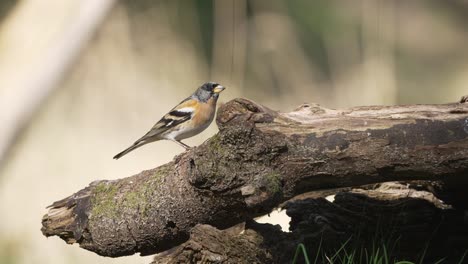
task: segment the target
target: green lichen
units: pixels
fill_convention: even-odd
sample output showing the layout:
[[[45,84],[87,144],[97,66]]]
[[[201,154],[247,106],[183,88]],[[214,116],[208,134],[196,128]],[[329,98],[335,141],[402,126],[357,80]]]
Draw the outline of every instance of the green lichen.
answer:
[[[130,191],[126,192],[122,200],[122,206],[124,206],[126,208],[131,209],[138,208],[138,207],[142,201],[142,198],[145,196],[138,190],[134,191]]]
[[[144,184],[139,185],[137,189],[133,191],[130,191],[125,194],[123,206],[130,209],[138,210],[142,216],[146,217],[151,204],[154,200],[154,192],[162,182],[163,178],[170,173],[171,163],[170,164],[157,168],[154,172]]]
[[[117,211],[116,204],[114,199],[117,192],[117,187],[115,184],[107,182],[102,182],[95,186],[93,192],[93,196],[91,201],[92,205],[92,209],[91,214],[93,216],[103,216],[112,218],[117,215]]]
[[[281,174],[275,171],[272,171],[268,173],[263,178],[267,180],[266,187],[267,191],[272,194],[275,194],[280,192],[281,190]]]
[[[154,170],[152,175],[149,175],[143,182],[133,177],[115,182],[103,182],[96,185],[93,191],[93,195],[91,201],[92,204],[91,217],[99,218],[104,217],[114,219],[118,218],[123,213],[130,211],[136,211],[143,217],[147,216],[148,209],[154,198],[154,192],[161,183],[163,178],[170,172],[170,168],[174,165],[170,163]]]
[[[174,164],[175,163],[171,162],[167,164],[159,167],[156,169],[155,170],[152,176],[150,177],[149,182],[150,185],[154,184],[158,184],[159,185],[162,181],[163,178],[168,175],[174,166]]]
[[[209,140],[209,144],[208,149],[213,152],[216,153],[220,153],[224,152],[224,149],[221,143],[221,136],[218,132],[218,134],[216,134],[212,137]]]

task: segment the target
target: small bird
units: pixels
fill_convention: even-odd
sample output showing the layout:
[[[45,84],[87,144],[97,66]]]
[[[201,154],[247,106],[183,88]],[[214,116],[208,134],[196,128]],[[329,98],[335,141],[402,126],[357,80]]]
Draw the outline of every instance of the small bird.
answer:
[[[213,120],[216,112],[216,105],[219,95],[225,88],[218,83],[208,82],[201,86],[190,96],[184,100],[162,117],[151,129],[151,130],[129,147],[112,158],[117,159],[138,148],[148,143],[164,139],[173,141],[188,150],[189,146],[180,141],[198,134],[207,128]]]

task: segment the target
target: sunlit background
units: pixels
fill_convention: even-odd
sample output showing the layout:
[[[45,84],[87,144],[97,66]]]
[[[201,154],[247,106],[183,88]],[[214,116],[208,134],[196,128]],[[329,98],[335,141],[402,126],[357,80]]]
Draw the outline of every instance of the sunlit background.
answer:
[[[249,0],[125,0],[1,0],[0,8],[0,263],[149,263],[151,259],[134,256],[117,259],[104,258],[65,243],[56,237],[46,239],[39,230],[46,206],[79,190],[94,180],[122,178],[167,162],[184,150],[172,142],[159,142],[148,145],[115,162],[112,157],[142,135],[168,110],[190,94],[205,81],[217,81],[228,88],[220,97],[221,104],[241,95],[277,110],[290,111],[303,102],[318,103],[327,107],[344,107],[364,105],[454,102],[468,91],[468,1],[458,0],[397,1],[383,0]],[[185,142],[191,145],[198,145],[217,132],[214,123],[207,131]]]

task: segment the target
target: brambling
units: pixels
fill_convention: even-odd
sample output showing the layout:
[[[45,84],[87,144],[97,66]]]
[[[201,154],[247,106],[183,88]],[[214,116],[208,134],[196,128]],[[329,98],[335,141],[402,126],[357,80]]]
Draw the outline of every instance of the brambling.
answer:
[[[130,152],[148,143],[160,140],[170,140],[178,144],[188,150],[189,146],[180,141],[198,134],[207,128],[213,120],[216,112],[216,105],[219,94],[226,88],[214,82],[207,82],[201,86],[190,96],[184,100],[162,117],[151,129],[151,130],[129,147],[112,158],[118,159]]]

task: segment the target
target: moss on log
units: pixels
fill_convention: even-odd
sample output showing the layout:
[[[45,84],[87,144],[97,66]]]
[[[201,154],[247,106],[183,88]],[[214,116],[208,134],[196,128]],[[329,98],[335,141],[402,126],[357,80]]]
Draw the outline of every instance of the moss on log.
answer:
[[[181,244],[189,238],[191,229],[198,224],[208,224],[217,228],[226,228],[265,213],[294,196],[309,191],[399,180],[441,180],[448,184],[467,185],[468,178],[468,104],[389,106],[359,107],[341,110],[326,109],[317,105],[305,104],[289,113],[276,112],[245,99],[236,99],[220,107],[217,119],[219,133],[201,145],[177,156],[172,162],[127,178],[113,181],[98,181],[65,199],[54,203],[42,220],[42,233],[47,236],[58,236],[70,243],[79,243],[81,247],[105,256],[115,257],[139,252],[144,255],[160,252]]]

